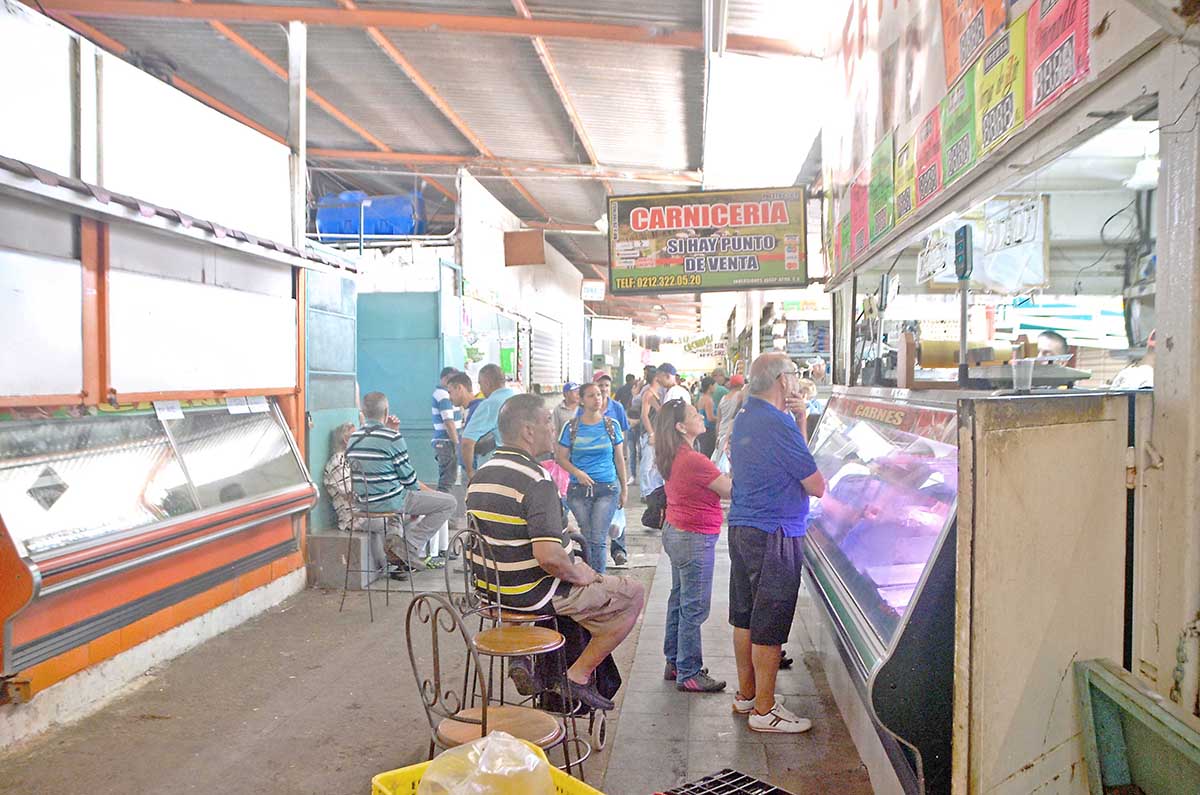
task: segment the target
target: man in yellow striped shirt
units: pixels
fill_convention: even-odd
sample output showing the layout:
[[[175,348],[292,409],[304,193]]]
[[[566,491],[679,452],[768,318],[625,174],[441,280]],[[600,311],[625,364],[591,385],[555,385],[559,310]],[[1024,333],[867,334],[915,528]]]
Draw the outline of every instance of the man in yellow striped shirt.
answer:
[[[641,583],[628,577],[600,575],[587,564],[573,559],[565,547],[565,519],[557,488],[537,459],[553,452],[556,436],[551,417],[540,396],[527,394],[511,397],[500,410],[499,433],[505,443],[488,462],[475,471],[467,491],[467,510],[487,542],[498,565],[499,595],[495,594],[497,576],[474,564],[476,580],[485,598],[516,610],[551,612],[571,618],[591,633],[591,640],[568,670],[569,696],[598,709],[612,709],[612,702],[597,692],[594,681],[594,669],[624,640],[632,629],[645,601]]]

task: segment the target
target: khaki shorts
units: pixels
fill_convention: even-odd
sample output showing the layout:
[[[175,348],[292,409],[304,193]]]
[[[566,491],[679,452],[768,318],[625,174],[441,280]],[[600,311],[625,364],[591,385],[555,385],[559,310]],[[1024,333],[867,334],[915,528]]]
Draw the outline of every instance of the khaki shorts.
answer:
[[[600,581],[584,586],[572,586],[567,595],[553,598],[552,603],[555,613],[569,617],[593,634],[606,634],[626,626],[630,615],[637,615],[643,607],[644,589],[640,582],[629,577],[604,575]]]

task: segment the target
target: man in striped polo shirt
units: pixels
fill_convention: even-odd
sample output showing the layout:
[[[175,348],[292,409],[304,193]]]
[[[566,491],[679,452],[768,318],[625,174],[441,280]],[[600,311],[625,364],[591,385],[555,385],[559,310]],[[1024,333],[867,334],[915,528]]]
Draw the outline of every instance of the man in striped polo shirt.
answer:
[[[356,499],[372,513],[397,513],[422,517],[419,521],[405,528],[406,558],[410,566],[412,561],[421,559],[421,548],[453,514],[457,504],[455,497],[432,489],[419,481],[409,458],[406,442],[399,430],[399,420],[390,415],[387,397],[382,392],[371,392],[363,398],[364,425],[352,434],[347,446],[346,457],[350,461],[352,483]],[[399,534],[389,525],[388,536],[389,546]]]
[[[437,487],[439,491],[449,492],[457,480],[459,435],[457,422],[459,417],[459,411],[454,404],[450,391],[450,380],[458,371],[453,367],[445,367],[441,372],[440,380],[432,395],[432,414],[433,434],[431,442],[439,470]]]
[[[467,491],[467,509],[499,564],[499,601],[507,608],[530,611],[549,611],[569,617],[589,631],[592,638],[567,671],[569,695],[597,709],[612,709],[613,703],[595,690],[594,669],[629,635],[645,602],[642,583],[627,577],[600,575],[584,562],[574,560],[565,547],[565,519],[557,488],[537,459],[553,452],[557,434],[541,396],[524,394],[507,399],[499,414],[499,432],[505,444],[474,474]],[[487,598],[496,601],[495,586],[481,566],[475,566],[477,583]],[[519,676],[530,677],[527,669],[514,665],[513,676],[520,689]]]

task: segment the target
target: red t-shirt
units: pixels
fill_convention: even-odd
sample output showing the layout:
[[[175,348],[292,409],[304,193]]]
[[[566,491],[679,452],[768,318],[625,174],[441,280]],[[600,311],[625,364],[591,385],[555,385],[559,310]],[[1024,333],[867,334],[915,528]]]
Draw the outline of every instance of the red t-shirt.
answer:
[[[666,521],[679,530],[708,534],[719,534],[724,517],[719,495],[707,487],[722,474],[709,458],[685,444],[680,447],[671,469],[671,475],[665,485],[667,500]]]

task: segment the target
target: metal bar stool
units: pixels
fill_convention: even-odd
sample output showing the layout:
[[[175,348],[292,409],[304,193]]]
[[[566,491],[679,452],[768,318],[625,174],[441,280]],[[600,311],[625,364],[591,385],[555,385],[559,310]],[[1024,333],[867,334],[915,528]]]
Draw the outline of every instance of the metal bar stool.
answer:
[[[343,487],[351,500],[351,521],[348,530],[348,542],[345,562],[346,568],[339,611],[343,610],[349,586],[351,574],[372,574],[364,589],[367,593],[370,621],[374,620],[372,593],[378,591],[373,583],[381,577],[385,579],[385,606],[390,605],[391,566],[386,556],[386,535],[390,522],[399,527],[401,539],[405,547],[405,559],[410,569],[409,577],[410,595],[415,596],[415,588],[412,581],[412,564],[407,559],[406,533],[401,513],[392,511],[380,512],[370,511],[370,502],[363,502],[354,488],[355,474],[362,481],[361,463],[349,460],[343,476]],[[355,568],[351,566],[356,532],[365,534],[368,540],[366,558],[369,562],[374,559],[376,536],[381,540],[379,546],[385,550],[381,561],[373,561],[377,565]]]
[[[491,704],[478,652],[459,612],[448,598],[438,594],[422,593],[414,597],[407,610],[405,628],[408,654],[430,729],[429,757],[433,758],[436,748],[453,748],[499,730],[534,744],[546,751],[565,742],[566,729],[556,716],[527,706]],[[459,692],[452,681],[457,672],[452,652],[459,643],[463,646],[464,684],[473,680],[476,692],[483,694],[476,707],[468,698],[465,687]],[[414,647],[414,639],[423,626],[429,627],[431,655],[423,649],[420,657]],[[421,665],[430,656],[431,676],[423,676]]]
[[[563,743],[565,770],[572,774],[572,767],[579,767],[579,778],[583,777],[583,763],[591,753],[590,744],[580,736],[575,721],[576,711],[567,695],[567,667],[564,652],[565,638],[557,629],[557,617],[551,612],[534,612],[504,606],[500,580],[500,565],[492,545],[479,529],[474,517],[468,513],[468,528],[455,536],[450,549],[460,546],[463,563],[464,591],[459,601],[464,617],[476,615],[480,618],[479,629],[472,639],[473,646],[479,654],[489,658],[489,685],[494,678],[496,663],[499,663],[500,682],[498,703],[502,706],[506,703],[505,687],[506,673],[514,658],[557,654],[561,681],[557,684],[561,710],[547,709],[545,701],[546,691],[534,692],[524,703],[533,703],[543,711],[561,716],[569,727],[568,736]],[[452,594],[450,574],[446,574],[447,591]],[[576,752],[573,762],[571,751],[573,746]]]

